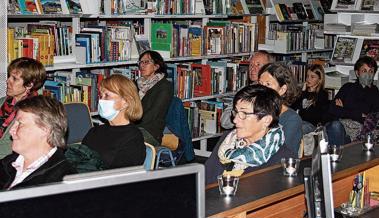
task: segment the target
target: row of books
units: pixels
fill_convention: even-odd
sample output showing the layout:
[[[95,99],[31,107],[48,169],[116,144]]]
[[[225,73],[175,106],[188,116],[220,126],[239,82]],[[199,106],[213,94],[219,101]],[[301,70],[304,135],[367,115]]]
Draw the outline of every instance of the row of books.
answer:
[[[379,11],[379,2],[375,0],[333,0],[331,7],[332,10],[354,10],[373,11]]]
[[[8,13],[13,14],[27,14],[25,15],[34,14],[75,14],[82,13],[82,10],[80,0],[8,0]]]
[[[220,133],[222,130],[221,124],[220,122],[223,111],[227,106],[227,105],[232,103],[231,99],[213,99],[211,100],[203,100],[199,102],[184,102],[184,106],[186,111],[190,130],[193,138]]]
[[[268,35],[268,39],[274,41],[275,46],[273,49],[277,52],[300,51],[312,49],[325,49],[325,37],[323,31],[323,24],[309,24],[308,27],[305,27],[300,24],[298,25],[284,25],[277,23],[271,23],[269,27]]]
[[[189,21],[185,21],[181,22],[165,22],[167,23],[156,22],[151,25],[151,48],[160,52],[164,58],[183,56],[190,56],[213,55],[227,54],[244,53],[249,53],[255,50],[256,44],[255,40],[257,31],[255,24],[238,22],[222,21],[210,21],[203,27],[198,23],[193,24]]]
[[[206,64],[199,64],[195,63],[189,64],[168,64],[168,78],[172,83],[174,87],[174,95],[182,99],[188,99],[196,97],[208,96],[235,92],[240,88],[248,84],[248,62],[238,62],[240,63],[224,61],[214,62],[210,61]]]
[[[60,56],[72,54],[71,42],[72,34],[72,27],[62,25],[58,22],[50,23],[44,22],[37,24],[28,24],[25,26],[7,27],[7,59],[9,62],[19,57],[30,57],[38,60],[46,66],[54,64],[54,56]]]
[[[290,21],[305,20],[303,21],[310,20],[323,20],[324,13],[325,13],[321,4],[320,1],[314,0],[309,0],[305,1],[301,1],[290,3],[273,3],[273,4],[278,21]]]
[[[347,63],[354,64],[360,57],[365,56],[369,56],[373,58],[378,62],[379,60],[379,38],[369,37],[370,38],[355,36],[338,36],[336,41],[332,55],[332,61],[335,63]]]

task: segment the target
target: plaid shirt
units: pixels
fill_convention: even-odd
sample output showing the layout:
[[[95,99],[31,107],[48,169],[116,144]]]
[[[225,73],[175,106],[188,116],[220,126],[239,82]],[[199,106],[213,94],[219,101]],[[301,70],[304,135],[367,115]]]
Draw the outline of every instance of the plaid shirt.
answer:
[[[16,175],[12,183],[8,188],[9,189],[20,183],[27,177],[45,163],[46,163],[51,156],[57,151],[57,147],[54,147],[46,154],[37,159],[24,170],[24,157],[21,155],[18,156],[16,160],[12,163],[12,166],[17,170]]]

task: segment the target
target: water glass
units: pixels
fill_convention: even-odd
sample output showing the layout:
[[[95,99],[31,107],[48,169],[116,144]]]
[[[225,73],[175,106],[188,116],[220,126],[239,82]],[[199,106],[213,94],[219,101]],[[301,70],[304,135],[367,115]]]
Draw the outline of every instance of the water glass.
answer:
[[[228,197],[230,196],[234,196],[236,192],[238,187],[239,177],[228,175],[219,175],[217,178],[219,187],[220,195]]]
[[[373,133],[371,133],[373,132],[369,133],[366,135],[365,142],[363,144],[363,150],[365,151],[369,151],[373,150],[374,144],[375,146],[375,141]]]
[[[298,168],[299,170],[300,161],[299,159],[291,158],[282,158],[281,161],[283,169],[283,174],[286,176],[292,177],[293,176],[297,176]]]
[[[329,145],[328,150],[328,152],[330,156],[330,160],[333,162],[337,162],[341,160],[343,151],[343,146],[341,145],[342,146],[333,145]]]

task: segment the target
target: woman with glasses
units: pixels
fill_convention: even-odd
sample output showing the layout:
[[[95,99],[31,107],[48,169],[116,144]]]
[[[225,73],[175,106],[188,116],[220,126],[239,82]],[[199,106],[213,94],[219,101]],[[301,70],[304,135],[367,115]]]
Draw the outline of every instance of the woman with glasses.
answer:
[[[142,102],[143,111],[143,115],[141,120],[136,123],[141,128],[145,141],[155,146],[160,146],[165,125],[165,119],[173,94],[173,85],[166,79],[167,73],[167,67],[161,55],[155,51],[148,50],[142,53],[139,58],[138,66],[142,76],[137,80],[137,84],[139,91],[139,95]]]
[[[206,171],[206,184],[216,181],[217,176],[221,174],[225,170],[235,175],[239,175],[245,172],[250,171],[270,161],[277,162],[286,152],[282,150],[285,138],[281,127],[279,124],[279,116],[282,104],[280,96],[275,91],[259,84],[243,87],[235,96],[233,102],[233,111],[235,128],[226,135],[221,138],[215,148],[210,157],[205,163]],[[272,159],[276,155],[276,161]],[[278,153],[279,150],[285,153]]]
[[[367,56],[365,56],[358,59],[354,66],[354,70],[357,77],[356,83],[346,83],[341,87],[330,106],[328,111],[333,121],[325,125],[328,135],[329,143],[340,145],[347,143],[351,140],[355,140],[361,130],[362,124],[368,114],[374,113],[379,111],[379,92],[377,87],[373,83],[375,74],[378,68],[376,60]]]
[[[302,132],[302,121],[299,115],[292,109],[288,106],[293,104],[296,100],[299,94],[297,83],[291,72],[289,68],[282,64],[278,63],[271,63],[262,67],[258,74],[259,79],[259,83],[265,86],[275,90],[282,98],[283,102],[281,109],[279,118],[279,122],[283,128],[284,133],[285,137],[285,144],[294,154],[298,154],[301,141],[303,133]]]

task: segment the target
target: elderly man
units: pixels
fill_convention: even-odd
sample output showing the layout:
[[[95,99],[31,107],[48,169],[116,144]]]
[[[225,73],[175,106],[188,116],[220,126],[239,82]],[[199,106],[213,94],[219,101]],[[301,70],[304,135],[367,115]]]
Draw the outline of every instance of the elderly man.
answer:
[[[61,181],[65,175],[76,173],[75,170],[66,159],[61,148],[65,146],[65,136],[67,129],[67,119],[63,104],[52,98],[43,96],[37,96],[25,99],[17,103],[16,108],[17,113],[14,124],[10,127],[10,133],[12,137],[12,147],[13,153],[0,160],[0,189],[10,189]]]
[[[272,55],[265,51],[257,51],[251,56],[249,66],[249,84],[253,84],[257,83],[258,79],[258,73],[261,68],[266,64],[274,62],[274,57],[273,59]],[[233,108],[231,104],[230,106],[226,108],[222,114],[221,119],[221,126],[226,129],[230,129],[234,127],[234,125],[231,119],[231,112]]]

